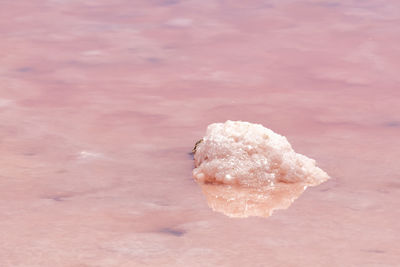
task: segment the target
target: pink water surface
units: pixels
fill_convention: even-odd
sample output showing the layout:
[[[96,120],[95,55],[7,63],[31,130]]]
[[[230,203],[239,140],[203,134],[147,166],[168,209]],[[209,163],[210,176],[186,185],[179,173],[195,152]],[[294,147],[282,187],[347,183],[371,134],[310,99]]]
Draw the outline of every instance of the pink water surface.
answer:
[[[152,0],[141,1],[123,0],[1,0],[0,5],[0,267],[197,266],[400,266],[400,137],[400,2],[393,0],[296,1]],[[295,150],[314,159],[333,178],[320,186],[307,190],[289,209],[275,212],[270,218],[232,219],[210,209],[200,189],[191,177],[193,163],[190,151],[209,123],[222,122],[228,119],[260,123],[288,137]]]

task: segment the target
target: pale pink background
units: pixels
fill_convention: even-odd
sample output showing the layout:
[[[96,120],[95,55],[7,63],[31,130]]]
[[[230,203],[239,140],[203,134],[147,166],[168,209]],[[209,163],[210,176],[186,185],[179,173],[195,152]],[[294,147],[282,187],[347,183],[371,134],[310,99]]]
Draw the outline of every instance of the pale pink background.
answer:
[[[400,90],[400,1],[392,0],[297,1],[151,0],[2,0],[0,6],[0,265],[4,267],[191,266],[399,266],[400,262]],[[333,178],[321,186],[309,189],[287,210],[278,211],[270,218],[232,219],[209,209],[200,188],[191,178],[192,158],[188,153],[210,123],[229,119],[260,123],[287,137],[297,151],[315,159]]]

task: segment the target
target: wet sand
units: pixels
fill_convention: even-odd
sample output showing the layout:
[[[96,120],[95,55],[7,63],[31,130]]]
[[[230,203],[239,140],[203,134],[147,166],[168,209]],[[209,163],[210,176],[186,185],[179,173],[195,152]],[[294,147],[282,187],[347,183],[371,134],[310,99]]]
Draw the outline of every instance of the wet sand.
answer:
[[[399,224],[400,164],[400,93],[398,89],[400,62],[400,4],[396,1],[350,1],[334,2],[312,1],[180,1],[176,0],[134,1],[85,1],[81,0],[17,1],[6,0],[1,2],[0,31],[0,124],[0,265],[5,267],[28,266],[93,266],[396,266],[400,261],[400,228]],[[316,160],[333,179],[317,187],[309,189],[286,210],[277,211],[269,218],[231,219],[210,209],[202,192],[192,178],[193,161],[190,151],[209,123],[228,119],[260,123],[288,137],[295,150]]]

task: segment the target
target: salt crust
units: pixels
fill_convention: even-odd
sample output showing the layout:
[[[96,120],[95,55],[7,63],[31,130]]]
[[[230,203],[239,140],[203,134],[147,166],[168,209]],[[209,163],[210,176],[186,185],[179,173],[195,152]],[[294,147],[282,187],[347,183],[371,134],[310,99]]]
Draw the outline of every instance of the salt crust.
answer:
[[[305,156],[294,151],[286,138],[259,124],[255,124],[239,121],[228,121],[224,123],[214,123],[209,125],[205,136],[202,141],[197,147],[194,156],[196,168],[193,171],[193,175],[196,180],[201,183],[207,183],[246,186],[244,187],[255,188],[267,186],[270,187],[277,183],[303,183],[307,185],[317,185],[329,179],[329,175],[315,165],[315,161]]]

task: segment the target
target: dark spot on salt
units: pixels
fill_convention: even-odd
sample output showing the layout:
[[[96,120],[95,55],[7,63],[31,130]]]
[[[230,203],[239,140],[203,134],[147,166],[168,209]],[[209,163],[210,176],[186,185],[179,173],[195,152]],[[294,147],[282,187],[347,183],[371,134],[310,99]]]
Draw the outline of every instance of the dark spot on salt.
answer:
[[[34,152],[24,152],[23,155],[28,156],[33,156],[37,154]]]
[[[384,124],[386,127],[400,127],[400,121],[391,121]]]
[[[319,2],[314,4],[320,6],[325,7],[337,7],[341,6],[341,3],[337,2]]]
[[[55,201],[60,202],[61,202],[65,200],[63,197],[58,196],[56,197],[51,198]]]
[[[330,188],[324,188],[318,191],[322,192],[326,192],[332,189]]]
[[[147,61],[151,63],[155,63],[153,64],[157,63],[160,63],[161,61],[161,59],[160,58],[150,57],[151,58],[146,58],[146,62]]]
[[[28,72],[33,71],[33,68],[29,67],[21,67],[23,68],[18,68],[17,71],[20,72]]]
[[[169,228],[162,228],[159,232],[166,234],[172,235],[178,237],[179,237],[183,236],[186,232],[187,231],[177,229]]]
[[[166,6],[171,5],[175,5],[180,3],[180,0],[162,0],[160,3],[161,5]]]
[[[58,202],[62,202],[66,200],[67,196],[60,195],[57,195],[53,196],[48,196],[43,198],[51,200]]]
[[[384,250],[374,249],[365,249],[363,250],[362,251],[370,253],[382,254],[386,252]]]

